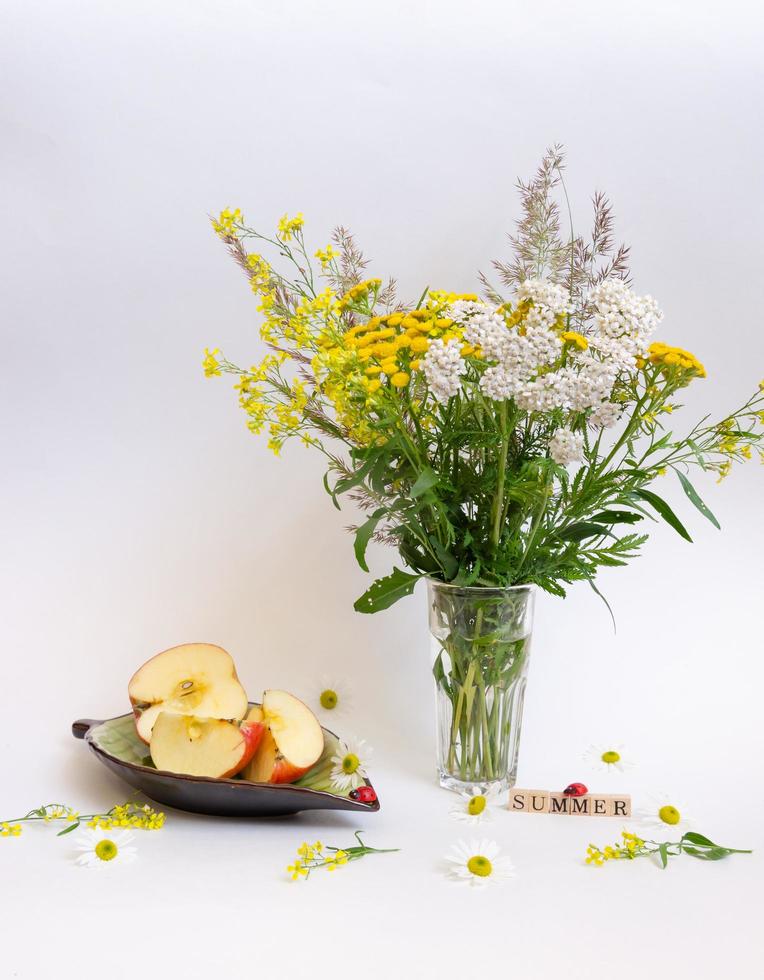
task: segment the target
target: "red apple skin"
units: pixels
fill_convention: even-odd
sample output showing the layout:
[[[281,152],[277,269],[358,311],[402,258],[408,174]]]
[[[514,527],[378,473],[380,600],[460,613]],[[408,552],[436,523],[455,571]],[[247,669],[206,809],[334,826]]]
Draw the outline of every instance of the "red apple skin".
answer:
[[[242,722],[239,727],[245,744],[245,751],[242,757],[233,768],[222,774],[219,778],[230,778],[238,774],[250,762],[258,748],[263,736],[265,729],[264,725],[256,723]]]
[[[265,733],[266,727],[264,722],[244,721],[240,723],[240,729],[247,748],[243,763],[235,770],[238,772],[251,761],[258,749]]]
[[[285,758],[281,757],[275,763],[270,777],[269,782],[274,784],[291,783],[309,771],[311,767],[297,767],[290,763]]]

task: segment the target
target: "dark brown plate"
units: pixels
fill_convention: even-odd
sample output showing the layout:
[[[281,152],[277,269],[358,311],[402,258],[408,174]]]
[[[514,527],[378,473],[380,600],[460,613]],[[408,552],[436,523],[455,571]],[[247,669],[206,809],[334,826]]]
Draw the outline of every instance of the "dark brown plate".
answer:
[[[73,736],[86,741],[89,748],[104,765],[152,800],[184,811],[217,816],[252,817],[273,817],[293,814],[307,810],[341,810],[361,812],[377,812],[380,807],[379,801],[362,803],[340,793],[299,785],[304,780],[310,781],[311,771],[295,784],[276,784],[256,783],[238,779],[221,779],[164,772],[144,764],[149,748],[137,737],[132,713],[105,721],[79,720],[72,724]],[[335,751],[338,736],[324,728],[325,751],[314,770],[318,769]]]

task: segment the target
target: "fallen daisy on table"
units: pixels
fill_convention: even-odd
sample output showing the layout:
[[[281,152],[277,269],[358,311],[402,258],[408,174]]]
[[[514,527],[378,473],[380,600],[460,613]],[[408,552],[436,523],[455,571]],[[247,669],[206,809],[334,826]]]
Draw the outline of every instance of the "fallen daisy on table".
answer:
[[[623,756],[624,745],[620,744],[609,744],[602,746],[591,745],[583,755],[583,760],[596,769],[603,771],[623,771],[634,766],[634,762]]]
[[[351,692],[349,686],[344,683],[338,684],[335,680],[324,677],[318,686],[317,708],[321,712],[329,712],[333,718],[343,715],[348,711],[352,704]]]
[[[103,864],[131,863],[136,858],[136,848],[132,846],[133,834],[125,830],[119,830],[115,831],[98,828],[82,831],[77,837],[77,849],[79,853],[75,860],[78,865],[86,867],[96,867]]]
[[[668,827],[678,830],[684,830],[689,829],[693,822],[683,802],[675,797],[664,794],[649,796],[649,804],[636,810],[635,817],[643,824],[664,829]]]
[[[368,760],[372,753],[372,748],[362,739],[350,738],[346,741],[339,740],[338,751],[332,758],[332,766],[330,778],[331,785],[341,793],[364,785],[367,770]]]
[[[459,801],[450,808],[450,813],[453,818],[470,824],[477,824],[492,818],[491,805],[498,805],[500,792],[496,786],[484,791],[477,787],[473,787],[471,791],[460,793]]]
[[[508,857],[501,855],[498,843],[488,840],[458,841],[445,857],[448,867],[448,876],[455,881],[477,887],[498,883],[514,875],[514,868]]]

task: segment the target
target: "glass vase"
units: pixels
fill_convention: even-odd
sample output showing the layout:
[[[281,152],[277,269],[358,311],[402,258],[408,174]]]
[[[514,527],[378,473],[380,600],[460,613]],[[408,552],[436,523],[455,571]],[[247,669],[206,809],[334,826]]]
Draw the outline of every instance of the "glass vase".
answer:
[[[502,792],[515,784],[524,698],[530,649],[535,591],[533,586],[515,586],[506,588],[458,587],[428,579],[429,615],[433,664],[437,702],[437,765],[441,786],[456,791],[468,791],[473,787]]]

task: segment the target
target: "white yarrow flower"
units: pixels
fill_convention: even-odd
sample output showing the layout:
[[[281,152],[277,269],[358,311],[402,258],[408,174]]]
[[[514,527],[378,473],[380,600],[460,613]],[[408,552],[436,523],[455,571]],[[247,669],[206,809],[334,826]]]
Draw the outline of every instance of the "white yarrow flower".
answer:
[[[550,456],[558,465],[566,466],[583,460],[584,438],[582,432],[574,432],[566,428],[559,428],[550,439],[549,448]]]
[[[458,841],[445,857],[448,876],[455,881],[477,887],[498,883],[514,875],[514,868],[508,857],[501,855],[498,845],[494,841],[486,840]]]
[[[337,752],[332,758],[333,764],[330,775],[330,781],[333,787],[342,792],[364,785],[367,770],[368,760],[372,753],[372,748],[362,739],[350,738],[346,740],[340,740]]]
[[[95,828],[82,831],[77,837],[76,843],[78,854],[75,860],[78,865],[86,867],[95,867],[108,864],[112,865],[129,863],[136,859],[136,849],[132,846],[133,835],[125,830]]]
[[[589,425],[595,428],[608,428],[615,424],[619,419],[623,410],[623,406],[607,401],[603,401],[595,407],[588,419]]]
[[[421,365],[429,386],[436,400],[444,404],[461,389],[461,376],[465,373],[467,366],[461,355],[461,342],[457,339],[452,339],[444,343],[440,338],[431,342]]]
[[[478,787],[473,787],[471,791],[460,793],[459,801],[450,808],[450,813],[453,818],[470,824],[477,824],[491,819],[492,815],[491,807],[499,803],[500,790],[496,787],[492,787],[487,790],[483,791]]]

